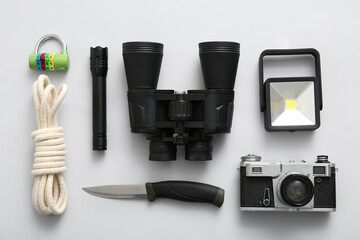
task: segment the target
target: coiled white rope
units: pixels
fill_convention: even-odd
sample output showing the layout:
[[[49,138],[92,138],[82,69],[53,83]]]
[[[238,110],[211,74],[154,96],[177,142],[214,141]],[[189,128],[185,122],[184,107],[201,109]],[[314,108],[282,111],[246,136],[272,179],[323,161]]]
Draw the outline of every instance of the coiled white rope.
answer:
[[[31,137],[34,139],[36,147],[34,157],[34,161],[32,175],[35,176],[32,195],[33,205],[37,212],[43,215],[53,214],[58,215],[63,213],[67,204],[67,189],[62,172],[66,170],[64,161],[66,152],[64,143],[63,128],[58,126],[57,115],[57,111],[67,92],[68,86],[63,84],[56,90],[54,85],[51,84],[49,78],[45,75],[40,75],[38,79],[33,86],[34,102],[37,116],[38,130],[32,132]]]

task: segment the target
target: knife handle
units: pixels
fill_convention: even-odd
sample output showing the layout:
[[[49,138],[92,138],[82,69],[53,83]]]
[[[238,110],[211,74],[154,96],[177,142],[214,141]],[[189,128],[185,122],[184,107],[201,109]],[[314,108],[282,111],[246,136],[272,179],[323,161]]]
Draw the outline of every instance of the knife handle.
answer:
[[[224,201],[224,190],[218,187],[206,184],[196,182],[182,181],[164,181],[160,182],[152,183],[148,182],[145,184],[148,197],[148,200],[151,202],[158,198],[167,198],[181,201],[190,202],[194,202],[211,203],[220,208]]]

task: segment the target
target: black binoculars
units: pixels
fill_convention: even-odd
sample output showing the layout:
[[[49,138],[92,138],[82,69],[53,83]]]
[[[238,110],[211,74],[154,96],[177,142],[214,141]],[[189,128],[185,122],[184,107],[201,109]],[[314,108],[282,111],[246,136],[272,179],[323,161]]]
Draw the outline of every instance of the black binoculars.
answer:
[[[131,130],[134,133],[144,133],[150,142],[150,151],[149,160],[160,161],[176,160],[177,145],[185,145],[185,159],[197,161],[212,160],[212,146],[213,134],[222,133],[229,133],[231,128],[234,104],[234,86],[240,52],[240,44],[235,42],[204,42],[199,44],[199,53],[206,90],[190,90],[185,93],[179,93],[172,90],[156,90],[163,54],[163,44],[152,42],[128,42],[123,44],[123,55],[128,87],[128,100]]]

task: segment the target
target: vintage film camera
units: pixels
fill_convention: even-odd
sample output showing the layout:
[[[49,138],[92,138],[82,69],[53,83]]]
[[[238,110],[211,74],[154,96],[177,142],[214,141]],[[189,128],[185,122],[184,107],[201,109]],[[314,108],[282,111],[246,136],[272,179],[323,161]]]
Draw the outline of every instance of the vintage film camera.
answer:
[[[322,155],[317,157],[316,163],[308,163],[304,161],[291,161],[287,163],[275,162],[276,163],[261,162],[261,157],[250,154],[241,158],[240,173],[241,174],[240,181],[240,209],[243,211],[301,211],[324,212],[332,212],[336,210],[336,186],[335,181],[336,171],[335,164],[328,161],[328,156]]]

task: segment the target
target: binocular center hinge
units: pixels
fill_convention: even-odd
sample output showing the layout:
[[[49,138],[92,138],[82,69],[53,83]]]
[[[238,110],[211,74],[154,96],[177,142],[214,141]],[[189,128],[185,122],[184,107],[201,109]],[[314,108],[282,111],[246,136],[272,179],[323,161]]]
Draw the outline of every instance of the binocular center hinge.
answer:
[[[174,141],[173,143],[177,145],[184,145],[185,143],[185,138],[187,137],[182,134],[174,134],[173,137]]]

